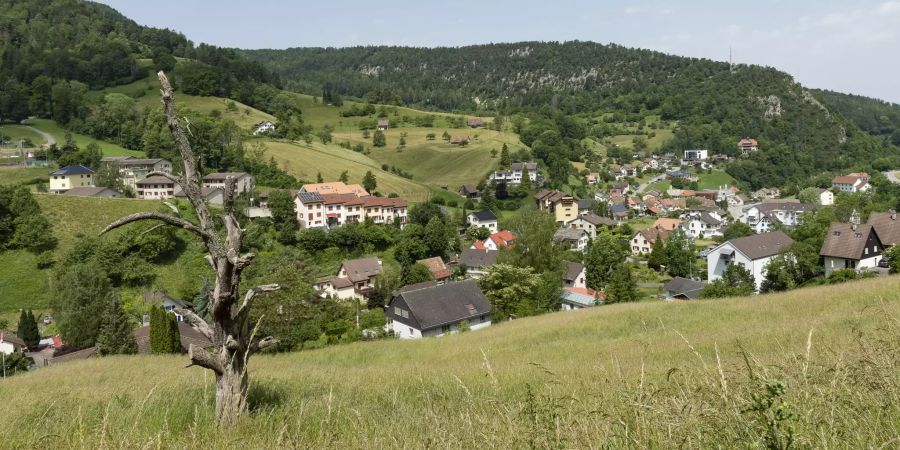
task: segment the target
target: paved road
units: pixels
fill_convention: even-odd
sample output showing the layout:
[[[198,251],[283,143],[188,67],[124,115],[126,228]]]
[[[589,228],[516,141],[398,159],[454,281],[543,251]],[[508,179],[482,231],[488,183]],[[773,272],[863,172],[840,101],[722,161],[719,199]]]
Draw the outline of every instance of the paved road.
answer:
[[[41,130],[35,128],[26,124],[24,119],[21,124],[26,127],[30,129],[43,137],[46,141],[46,146],[50,146],[56,144],[56,140],[52,135]]]
[[[888,171],[884,172],[885,175],[891,182],[896,184],[900,184],[900,170],[895,170],[891,171]]]
[[[661,181],[665,179],[666,175],[665,174],[661,174],[651,179],[646,182],[639,185],[637,191],[639,193],[643,192],[650,184],[653,184]]]

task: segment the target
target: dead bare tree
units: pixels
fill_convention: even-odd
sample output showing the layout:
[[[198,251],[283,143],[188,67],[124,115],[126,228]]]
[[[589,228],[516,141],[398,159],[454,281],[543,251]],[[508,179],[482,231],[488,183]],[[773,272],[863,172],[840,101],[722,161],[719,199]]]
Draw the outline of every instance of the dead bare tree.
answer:
[[[121,218],[107,226],[101,234],[134,222],[152,220],[187,230],[197,235],[207,247],[207,258],[215,273],[215,284],[210,296],[208,310],[212,325],[190,311],[179,310],[194,328],[213,341],[213,350],[209,351],[192,344],[189,349],[190,362],[186,367],[195,365],[212,370],[216,376],[216,420],[221,424],[232,424],[247,411],[248,378],[247,363],[250,355],[277,342],[270,337],[255,340],[250,328],[249,311],[255,297],[261,293],[279,289],[278,285],[263,285],[248,290],[239,304],[241,275],[256,256],[252,253],[240,255],[242,231],[234,215],[235,179],[229,178],[225,182],[224,209],[220,217],[224,233],[218,231],[212,215],[201,193],[202,183],[200,167],[176,112],[174,93],[166,75],[160,70],[158,77],[162,87],[161,92],[168,125],[183,160],[184,176],[161,173],[154,173],[174,181],[185,193],[197,215],[199,225],[177,216],[153,212],[137,213]]]

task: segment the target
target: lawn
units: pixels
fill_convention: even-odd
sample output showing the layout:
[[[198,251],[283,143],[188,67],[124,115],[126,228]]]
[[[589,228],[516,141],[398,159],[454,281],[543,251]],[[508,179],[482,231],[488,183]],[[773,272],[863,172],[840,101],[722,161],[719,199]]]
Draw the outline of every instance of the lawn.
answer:
[[[415,180],[410,180],[382,170],[380,164],[363,154],[334,145],[324,145],[319,142],[314,142],[309,145],[284,141],[266,140],[266,156],[271,156],[288,172],[303,180],[314,182],[319,172],[325,181],[336,181],[342,172],[346,170],[351,183],[360,183],[366,172],[371,171],[375,174],[378,185],[377,190],[386,195],[393,192],[411,201],[423,201],[430,197],[430,189]]]
[[[713,190],[717,189],[721,186],[728,185],[733,185],[735,182],[734,178],[725,172],[717,170],[714,170],[708,174],[702,171],[699,175],[698,187],[702,190],[710,189]]]
[[[630,448],[766,448],[767,439],[789,440],[798,448],[891,448],[896,443],[900,413],[900,330],[900,277],[890,277],[757,297],[686,302],[638,302],[519,319],[485,329],[439,339],[363,342],[298,353],[255,356],[250,363],[251,416],[224,432],[213,424],[214,380],[209,371],[196,367],[185,369],[186,356],[123,356],[65,363],[2,381],[0,403],[14,405],[16,412],[0,423],[0,434],[9,448],[198,448]]]
[[[7,137],[14,142],[25,139],[30,140],[35,147],[40,146],[46,143],[46,141],[43,136],[26,126],[18,125],[0,125],[0,134]]]
[[[82,148],[93,142],[97,143],[100,147],[104,156],[128,156],[143,157],[143,152],[125,149],[125,148],[115,144],[93,138],[82,134],[72,133],[72,136],[77,145]],[[55,122],[49,119],[29,119],[26,123],[53,136],[56,140],[58,145],[64,145],[66,131]]]
[[[45,183],[49,183],[49,173],[55,168],[12,166],[0,167],[0,185],[11,185],[31,182],[36,179],[42,179]]]

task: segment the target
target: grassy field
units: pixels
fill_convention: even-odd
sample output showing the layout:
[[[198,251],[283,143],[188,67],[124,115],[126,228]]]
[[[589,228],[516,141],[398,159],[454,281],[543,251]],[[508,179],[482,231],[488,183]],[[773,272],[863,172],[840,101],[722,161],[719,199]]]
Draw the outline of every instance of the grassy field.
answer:
[[[118,145],[76,133],[72,133],[72,136],[78,146],[82,148],[93,142],[99,144],[104,156],[132,156],[139,157],[143,156],[143,152],[126,149]],[[65,141],[65,130],[52,120],[46,119],[29,119],[26,123],[35,128],[50,134],[56,139],[58,145],[62,145]]]
[[[726,185],[733,185],[735,182],[734,178],[725,172],[723,171],[715,170],[708,174],[702,173],[699,174],[698,188],[703,189],[717,189],[721,186]]]
[[[0,125],[0,134],[9,138],[10,140],[15,141],[26,139],[30,140],[34,146],[39,146],[45,144],[46,142],[42,135],[25,126],[9,124],[10,125]]]
[[[363,154],[334,145],[324,145],[317,141],[311,144],[266,140],[266,156],[271,156],[288,172],[303,180],[315,182],[317,174],[321,173],[325,181],[336,181],[344,170],[348,171],[350,183],[361,183],[362,179],[367,171],[372,171],[377,180],[377,190],[385,194],[395,192],[408,200],[423,201],[430,197],[430,189],[422,184],[382,170],[380,164]]]
[[[789,439],[796,448],[887,448],[895,445],[900,429],[900,350],[900,278],[894,277],[759,297],[682,303],[641,302],[528,318],[461,335],[413,342],[380,341],[277,356],[256,356],[251,362],[251,417],[223,433],[212,423],[213,379],[206,369],[183,369],[185,356],[114,357],[67,363],[0,381],[0,401],[14,406],[16,412],[0,423],[0,434],[10,448],[46,447],[179,448],[624,448],[781,448]]]
[[[29,182],[38,178],[46,180],[49,182],[49,173],[55,169],[53,168],[46,168],[36,167],[32,168],[19,166],[7,166],[5,167],[0,167],[0,185],[11,185]]]

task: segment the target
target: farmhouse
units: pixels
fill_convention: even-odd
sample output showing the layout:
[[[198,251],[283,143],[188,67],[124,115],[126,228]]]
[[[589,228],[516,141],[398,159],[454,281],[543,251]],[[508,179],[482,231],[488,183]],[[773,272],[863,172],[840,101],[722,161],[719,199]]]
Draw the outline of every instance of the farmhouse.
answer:
[[[377,125],[377,129],[383,131],[388,130],[389,126],[389,120],[385,118],[381,118],[383,119],[379,119]]]
[[[706,283],[681,277],[676,277],[664,284],[664,288],[666,291],[666,300],[694,300],[700,298],[700,293],[705,288]]]
[[[480,278],[487,274],[488,268],[496,263],[499,250],[473,249],[464,249],[457,262],[466,269],[466,277],[476,279]]]
[[[880,260],[884,245],[874,227],[868,224],[860,225],[853,223],[832,223],[819,254],[824,258],[825,272],[826,277],[836,270],[849,269],[861,270],[875,268]]]
[[[59,194],[76,187],[94,187],[94,176],[95,172],[91,169],[82,165],[76,165],[74,166],[68,166],[57,170],[50,173],[49,192]]]
[[[237,194],[244,193],[249,193],[254,187],[254,177],[246,172],[223,172],[221,173],[212,173],[203,177],[203,187],[210,188],[220,188],[224,190],[226,181],[229,178],[235,178],[235,191]]]
[[[156,175],[137,181],[136,186],[138,198],[147,199],[168,199],[174,197],[176,187],[174,181],[164,176]]]
[[[156,306],[174,314],[179,322],[184,320],[181,314],[177,313],[175,310],[176,308],[188,310],[193,310],[193,305],[191,302],[175,298],[160,290],[156,290],[143,294],[143,305]]]
[[[722,244],[712,249],[707,256],[707,277],[710,282],[720,278],[728,266],[732,264],[740,264],[753,275],[755,282],[755,288],[758,289],[765,277],[765,269],[770,260],[784,249],[793,243],[792,239],[781,231],[776,231],[733,239]]]
[[[498,220],[495,214],[489,210],[483,210],[470,213],[466,219],[467,226],[483,227],[495,234],[498,230]]]
[[[385,328],[401,339],[413,339],[444,335],[457,332],[465,328],[476,330],[490,326],[492,306],[473,279],[440,285],[415,285],[400,289],[393,297],[384,311],[388,322]]]

